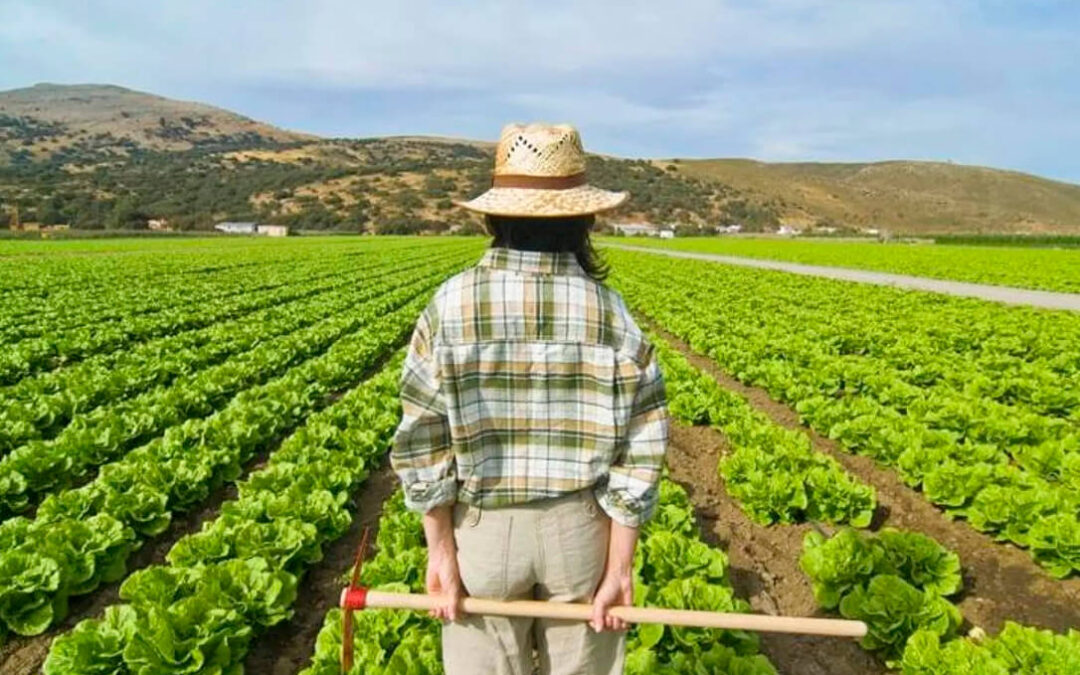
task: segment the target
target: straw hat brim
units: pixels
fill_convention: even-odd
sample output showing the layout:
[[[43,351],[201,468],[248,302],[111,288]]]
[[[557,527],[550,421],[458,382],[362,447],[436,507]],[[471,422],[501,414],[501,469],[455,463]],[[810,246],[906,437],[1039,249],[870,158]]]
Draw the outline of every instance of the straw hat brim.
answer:
[[[605,190],[588,184],[567,189],[541,189],[494,187],[471,200],[453,203],[470,210],[491,215],[525,217],[566,217],[593,214],[616,208],[628,199],[630,193]]]

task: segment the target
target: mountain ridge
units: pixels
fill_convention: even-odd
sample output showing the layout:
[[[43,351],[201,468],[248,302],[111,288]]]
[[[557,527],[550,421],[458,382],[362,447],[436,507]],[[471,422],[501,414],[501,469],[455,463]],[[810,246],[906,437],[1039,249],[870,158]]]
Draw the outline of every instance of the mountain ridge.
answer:
[[[330,139],[283,129],[204,103],[180,101],[111,84],[64,85],[43,83],[0,93],[0,200],[27,210],[75,214],[74,201],[98,211],[86,224],[100,222],[127,195],[146,216],[173,217],[201,228],[217,217],[257,216],[310,225],[340,227],[390,217],[421,223],[470,218],[447,208],[448,202],[485,188],[493,143],[481,140],[415,135],[360,139]],[[630,189],[635,199],[609,219],[638,220],[694,226],[738,223],[753,231],[784,225],[805,228],[875,229],[906,233],[949,232],[1080,233],[1080,186],[1013,170],[918,160],[886,160],[871,162],[768,162],[746,158],[685,159],[635,159],[593,155],[589,168],[598,184]],[[176,191],[206,191],[206,182],[225,183],[232,179],[248,193],[200,205],[198,197]],[[181,182],[173,187],[134,169],[148,161]],[[198,218],[172,212],[187,202],[198,209]],[[146,194],[150,184],[171,194],[165,200]],[[204,182],[190,180],[192,171],[202,172]]]

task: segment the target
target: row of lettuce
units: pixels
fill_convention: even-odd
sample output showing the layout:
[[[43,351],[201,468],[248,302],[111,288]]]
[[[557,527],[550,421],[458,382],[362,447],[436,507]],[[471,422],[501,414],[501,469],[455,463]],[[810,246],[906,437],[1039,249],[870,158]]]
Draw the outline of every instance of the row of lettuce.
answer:
[[[250,460],[324,404],[330,394],[348,388],[406,336],[432,289],[445,275],[468,262],[463,259],[428,271],[428,276],[414,278],[415,272],[387,277],[372,285],[375,298],[330,320],[333,333],[313,333],[308,339],[319,338],[313,347],[295,346],[307,352],[281,375],[244,390],[211,416],[190,419],[167,429],[163,435],[101,467],[94,480],[81,487],[54,492],[40,504],[33,518],[18,516],[0,524],[0,626],[23,635],[40,634],[66,616],[68,597],[89,593],[104,583],[124,578],[128,557],[147,539],[167,529],[173,514],[199,507],[218,487],[236,480]]]
[[[203,525],[202,531],[182,537],[167,554],[167,562],[146,568],[127,577],[119,591],[124,603],[108,607],[103,618],[85,620],[53,642],[43,669],[47,675],[87,675],[99,673],[154,675],[239,672],[254,636],[289,617],[297,597],[297,583],[307,569],[321,559],[324,547],[347,532],[352,518],[350,498],[383,457],[399,416],[396,393],[401,354],[388,362],[380,373],[360,384],[328,408],[313,414],[273,452],[267,464],[238,484],[239,497],[223,505],[219,516]],[[363,364],[368,367],[390,347],[387,342],[370,346]],[[400,322],[385,335],[397,335],[406,322]]]
[[[67,283],[55,281],[46,288],[35,287],[34,282],[50,276],[48,271],[59,265],[71,266],[72,257],[49,257],[7,265],[11,278],[25,284],[24,288],[4,293],[4,311],[0,318],[0,344],[11,345],[68,333],[76,335],[92,326],[104,329],[128,324],[136,333],[133,337],[136,341],[148,331],[155,331],[153,321],[170,322],[181,316],[177,311],[200,305],[225,308],[230,300],[252,293],[267,293],[283,289],[293,279],[303,282],[323,276],[322,270],[309,259],[298,258],[290,262],[253,261],[241,256],[224,261],[220,255],[212,259],[175,256],[164,265],[152,265],[145,258],[126,256],[108,272],[101,267],[111,267],[100,257],[92,259],[93,268],[74,267],[78,272],[77,280],[66,274]],[[57,356],[71,358],[77,354],[58,351]]]
[[[924,534],[886,530],[870,536],[846,527],[829,539],[815,531],[805,537],[801,565],[813,585],[814,595],[822,608],[839,612],[843,617],[866,622],[870,630],[861,645],[881,655],[889,665],[902,671],[903,675],[1061,675],[1080,671],[1080,630],[1061,634],[1009,622],[994,638],[975,628],[967,638],[957,636],[963,620],[960,610],[947,598],[962,591],[961,560]]]
[[[268,247],[246,247],[241,242],[218,239],[163,247],[148,246],[97,250],[68,251],[56,243],[34,255],[0,257],[0,295],[0,344],[9,345],[28,339],[45,337],[92,325],[107,326],[127,321],[138,323],[168,309],[162,316],[176,318],[171,312],[195,305],[214,305],[227,298],[280,289],[293,283],[331,276],[335,268],[362,261],[370,253],[400,252],[413,248],[432,248],[426,241],[420,247],[406,241],[357,239],[300,243],[292,239],[288,244]],[[77,354],[64,354],[68,360]]]
[[[7,452],[31,440],[48,439],[78,416],[106,403],[120,400],[169,382],[184,374],[195,372],[247,348],[258,326],[263,325],[271,336],[290,331],[283,310],[309,303],[317,303],[357,279],[342,273],[340,279],[317,278],[313,280],[298,279],[286,288],[263,293],[257,291],[246,297],[249,301],[238,316],[219,316],[211,304],[205,308],[209,316],[218,319],[204,326],[181,331],[89,357],[60,368],[25,377],[15,384],[0,390],[0,401],[3,405],[0,422],[5,431],[1,451]]]
[[[112,320],[100,321],[92,319],[87,323],[25,339],[4,346],[0,361],[0,385],[12,385],[29,376],[98,354],[108,353],[152,339],[206,327],[301,295],[290,281],[299,281],[301,285],[321,280],[325,284],[334,283],[335,275],[314,267],[310,271],[291,280],[288,269],[267,272],[262,280],[249,285],[245,292],[234,292],[216,297],[198,299],[149,313],[141,313]]]
[[[204,332],[218,339],[194,349],[174,351],[167,358],[143,360],[141,350],[124,359],[125,366],[112,371],[123,378],[134,370],[134,377],[122,380],[107,374],[102,380],[93,379],[83,388],[70,388],[26,402],[26,409],[61,414],[52,404],[63,410],[83,392],[97,392],[119,382],[117,398],[76,416],[53,438],[31,440],[0,459],[0,520],[28,510],[45,496],[76,484],[102,464],[114,460],[178,424],[210,414],[241,391],[259,385],[323,350],[336,340],[376,316],[353,311],[380,303],[389,287],[385,280],[390,268],[378,265],[368,276],[354,277],[333,291],[255,313],[241,322],[226,322]],[[460,255],[448,261],[419,261],[393,269],[397,295],[430,285],[437,274],[462,259]],[[138,395],[138,382],[152,382],[167,380]]]
[[[319,303],[341,291],[376,279],[400,266],[415,266],[464,251],[460,245],[451,249],[418,247],[419,251],[387,251],[385,256],[344,256],[293,263],[261,271],[257,283],[233,278],[222,272],[204,272],[208,283],[228,289],[226,296],[208,300],[197,289],[188,293],[174,288],[174,293],[190,303],[175,307],[175,299],[158,298],[164,306],[154,308],[130,307],[123,315],[87,318],[73,333],[49,326],[49,320],[33,316],[27,321],[38,321],[48,337],[40,340],[24,340],[2,350],[11,355],[34,344],[47,350],[69,342],[91,350],[79,331],[90,331],[94,336],[95,354],[63,352],[53,355],[60,361],[45,359],[39,364],[43,370],[31,372],[30,365],[10,374],[17,382],[0,388],[0,455],[30,441],[49,439],[78,417],[104,404],[128,398],[220,362],[249,346],[262,326],[270,336],[291,330],[282,312],[296,313],[305,303]],[[102,294],[120,309],[125,306],[119,289]],[[119,333],[123,340],[111,341],[106,336]],[[141,331],[133,322],[145,324]]]
[[[953,517],[964,517],[974,528],[1028,549],[1034,559],[1060,578],[1080,570],[1080,403],[1080,315],[1011,308],[986,303],[763,271],[749,271],[712,263],[671,260],[649,254],[610,251],[617,273],[612,279],[632,308],[653,319],[744,382],[765,388],[772,397],[792,405],[806,424],[841,443],[844,448],[893,467],[904,480]]]
[[[806,434],[780,428],[736,394],[720,386],[715,379],[691,365],[686,358],[654,334],[652,338],[663,367],[672,415],[686,424],[709,424],[724,432],[732,448],[719,461],[726,490],[752,520],[762,525],[802,522],[851,524],[828,538],[819,530],[806,534],[800,565],[809,579],[819,606],[847,618],[864,621],[870,630],[861,644],[907,675],[977,675],[984,673],[1019,675],[1053,675],[1080,671],[1080,631],[1061,635],[1009,622],[998,636],[992,639],[976,629],[972,638],[957,638],[963,620],[960,611],[948,598],[963,591],[962,565],[957,555],[922,533],[886,529],[876,534],[864,534],[854,529],[869,526],[875,503],[872,489],[844,472],[832,459],[814,451]],[[829,471],[829,482],[813,476],[815,471]],[[836,486],[837,495],[829,495],[830,483]],[[866,495],[853,504],[852,494]]]

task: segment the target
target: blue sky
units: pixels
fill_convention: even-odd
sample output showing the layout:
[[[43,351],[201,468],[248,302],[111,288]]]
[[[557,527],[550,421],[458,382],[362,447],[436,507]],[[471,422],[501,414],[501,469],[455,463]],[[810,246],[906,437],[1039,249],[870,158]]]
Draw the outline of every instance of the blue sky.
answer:
[[[568,121],[580,126],[588,149],[625,156],[749,157],[780,161],[846,161],[902,158],[942,160],[1015,169],[1080,183],[1080,3],[1073,0],[759,0],[648,0],[429,2],[410,0],[267,0],[99,1],[0,0],[0,90],[46,81],[114,83],[171,97],[204,101],[282,126],[325,135],[349,137],[421,133],[494,139],[503,122],[514,120]]]

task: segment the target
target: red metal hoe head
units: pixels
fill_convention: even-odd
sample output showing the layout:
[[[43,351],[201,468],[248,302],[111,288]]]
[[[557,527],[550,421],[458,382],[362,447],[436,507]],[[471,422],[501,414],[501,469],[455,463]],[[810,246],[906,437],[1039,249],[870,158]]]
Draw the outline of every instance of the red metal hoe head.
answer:
[[[343,589],[340,599],[340,607],[342,611],[342,645],[341,662],[343,675],[348,673],[353,668],[353,611],[365,609],[368,589],[358,583],[369,540],[369,529],[365,527],[357,553],[352,572],[349,586]]]

